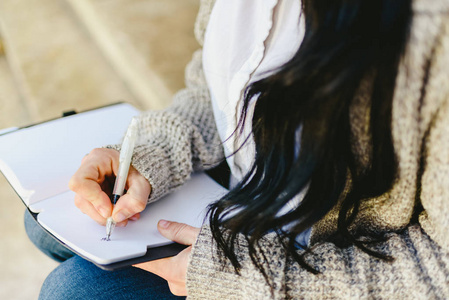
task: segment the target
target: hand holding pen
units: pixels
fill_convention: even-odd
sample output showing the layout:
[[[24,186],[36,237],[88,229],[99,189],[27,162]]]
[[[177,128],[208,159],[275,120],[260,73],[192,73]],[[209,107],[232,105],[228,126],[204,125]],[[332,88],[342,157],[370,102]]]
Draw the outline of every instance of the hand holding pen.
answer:
[[[123,188],[128,191],[122,195],[114,207],[111,202],[113,191],[114,179],[119,176],[120,153],[116,150],[112,149],[101,148],[92,150],[83,160],[80,167],[72,177],[69,184],[70,189],[76,193],[75,198],[75,204],[82,212],[88,215],[99,224],[106,225],[108,218],[112,217],[117,224],[116,226],[125,226],[129,220],[136,220],[140,217],[140,213],[145,208],[151,190],[151,186],[147,180],[133,167],[129,167],[129,173],[125,181],[122,176],[121,182],[124,183]]]
[[[125,185],[127,180],[132,157],[133,152],[137,135],[137,122],[135,118],[133,118],[125,136],[122,145],[119,158],[119,167],[115,182],[111,200],[113,205],[115,206],[118,200],[123,194],[125,189]],[[116,223],[112,216],[107,219],[106,230],[106,240],[110,240],[110,236],[115,227]]]

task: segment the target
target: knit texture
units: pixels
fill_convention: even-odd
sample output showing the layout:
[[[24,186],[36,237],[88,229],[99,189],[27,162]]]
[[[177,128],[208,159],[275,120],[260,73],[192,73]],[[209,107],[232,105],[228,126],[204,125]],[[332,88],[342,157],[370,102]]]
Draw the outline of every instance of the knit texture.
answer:
[[[313,249],[313,253],[306,256],[306,262],[322,273],[315,275],[304,269],[287,256],[274,235],[268,235],[261,243],[268,261],[266,270],[270,277],[270,284],[275,288],[272,293],[260,272],[252,264],[248,256],[245,239],[240,237],[239,258],[242,266],[240,275],[236,275],[234,270],[228,265],[223,268],[217,255],[209,228],[205,226],[202,230],[191,257],[187,280],[189,299],[342,299],[448,299],[449,291],[448,277],[449,255],[426,235],[419,225],[407,227],[401,234],[390,234],[388,242],[371,248],[393,255],[396,259],[392,263],[372,257],[355,247],[340,248],[331,243],[320,243]]]
[[[391,191],[380,197],[364,202],[351,230],[375,233],[387,233],[390,237],[389,241],[371,246],[394,257],[393,263],[371,257],[354,246],[340,248],[327,240],[336,230],[338,211],[338,205],[313,227],[311,239],[312,251],[306,257],[307,262],[322,272],[316,276],[302,268],[287,255],[274,235],[267,235],[262,242],[268,262],[266,270],[273,288],[272,292],[260,272],[251,263],[243,236],[239,241],[238,256],[242,266],[239,276],[229,264],[223,264],[217,253],[209,227],[204,225],[192,252],[187,275],[187,288],[190,299],[364,299],[368,298],[389,299],[449,299],[449,201],[449,0],[415,0],[413,5],[414,15],[410,40],[398,74],[393,104],[393,141],[399,165],[399,175]],[[133,166],[149,180],[153,189],[149,201],[153,201],[181,186],[193,171],[208,169],[222,162],[224,156],[213,115],[208,88],[202,70],[200,49],[186,69],[186,88],[177,94],[171,107],[162,111],[147,112],[140,117],[140,136],[133,159]],[[352,133],[356,140],[353,149],[361,162],[368,163],[370,154],[366,150],[371,140],[366,135],[366,110],[370,85],[362,84],[351,111]],[[195,28],[196,37],[201,45],[214,1],[202,0],[200,11]],[[419,218],[419,224],[409,224],[419,203],[424,209]]]

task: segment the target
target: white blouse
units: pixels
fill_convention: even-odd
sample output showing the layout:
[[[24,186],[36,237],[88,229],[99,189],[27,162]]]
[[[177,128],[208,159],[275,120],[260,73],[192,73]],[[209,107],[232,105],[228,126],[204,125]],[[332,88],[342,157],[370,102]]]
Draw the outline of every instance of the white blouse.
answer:
[[[224,151],[234,179],[238,181],[250,170],[255,154],[255,148],[251,133],[251,121],[254,104],[250,107],[243,134],[234,134],[241,113],[245,88],[251,83],[267,76],[271,72],[291,59],[297,51],[304,36],[304,22],[301,13],[301,0],[217,0],[213,9],[207,29],[203,51],[203,66],[206,78],[211,94],[215,118],[221,139],[224,144]],[[249,135],[249,139],[242,149],[238,150]]]
[[[305,29],[304,19],[301,13],[301,0],[217,0],[213,9],[206,32],[203,50],[203,67],[211,95],[214,114],[219,134],[223,143],[225,154],[232,173],[231,186],[242,179],[252,166],[255,155],[255,148],[251,133],[251,122],[255,101],[252,102],[248,112],[243,134],[235,133],[241,113],[245,88],[250,84],[267,76],[292,58],[297,51],[304,37]],[[291,200],[279,214],[286,213],[297,206],[304,195],[305,190],[299,195]],[[297,241],[302,245],[307,245],[310,235],[310,228],[297,237]],[[247,136],[249,141],[240,149]]]

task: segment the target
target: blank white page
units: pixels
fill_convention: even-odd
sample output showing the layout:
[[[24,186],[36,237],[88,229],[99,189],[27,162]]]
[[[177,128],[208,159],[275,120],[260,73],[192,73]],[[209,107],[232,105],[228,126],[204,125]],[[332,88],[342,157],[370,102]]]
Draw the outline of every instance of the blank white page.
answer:
[[[50,121],[27,128],[22,129],[0,136],[0,169],[15,190],[25,203],[28,206],[39,201],[56,195],[68,191],[68,182],[80,165],[82,157],[89,153],[92,149],[110,144],[120,143],[133,116],[138,115],[140,111],[127,103],[110,106]]]
[[[74,204],[72,191],[38,203],[34,205],[33,210],[41,211],[38,216],[39,223],[56,237],[79,254],[99,264],[108,264],[132,258],[143,256],[147,251],[147,246],[161,246],[171,242],[160,235],[157,229],[157,222],[162,219],[185,223],[200,228],[206,214],[207,205],[223,196],[227,191],[204,173],[192,174],[192,177],[180,189],[156,202],[147,206],[138,221],[130,221],[126,227],[118,227],[114,230],[110,241],[101,241],[106,235],[105,227],[98,224],[78,210]]]

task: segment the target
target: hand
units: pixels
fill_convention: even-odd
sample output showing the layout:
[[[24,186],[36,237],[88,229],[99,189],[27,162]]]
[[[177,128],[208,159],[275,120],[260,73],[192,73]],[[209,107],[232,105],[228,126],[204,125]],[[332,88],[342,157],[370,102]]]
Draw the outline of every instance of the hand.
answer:
[[[171,292],[177,296],[187,296],[186,283],[186,276],[189,256],[192,249],[192,245],[196,240],[199,234],[200,230],[199,228],[192,227],[185,224],[161,220],[158,224],[158,230],[163,236],[175,242],[186,245],[191,245],[182,251],[176,256],[157,260],[136,265],[134,266],[153,273],[167,280]]]
[[[127,193],[122,195],[113,209],[110,199],[119,165],[119,151],[112,149],[105,149],[101,148],[92,150],[88,155],[84,157],[80,167],[72,177],[69,183],[69,188],[76,193],[75,198],[75,205],[84,213],[88,215],[99,224],[105,225],[108,217],[112,216],[117,223],[117,226],[126,226],[128,219],[136,220],[140,217],[139,213],[145,209],[148,198],[151,191],[151,185],[136,169],[131,166],[129,170],[128,178],[126,184]]]

